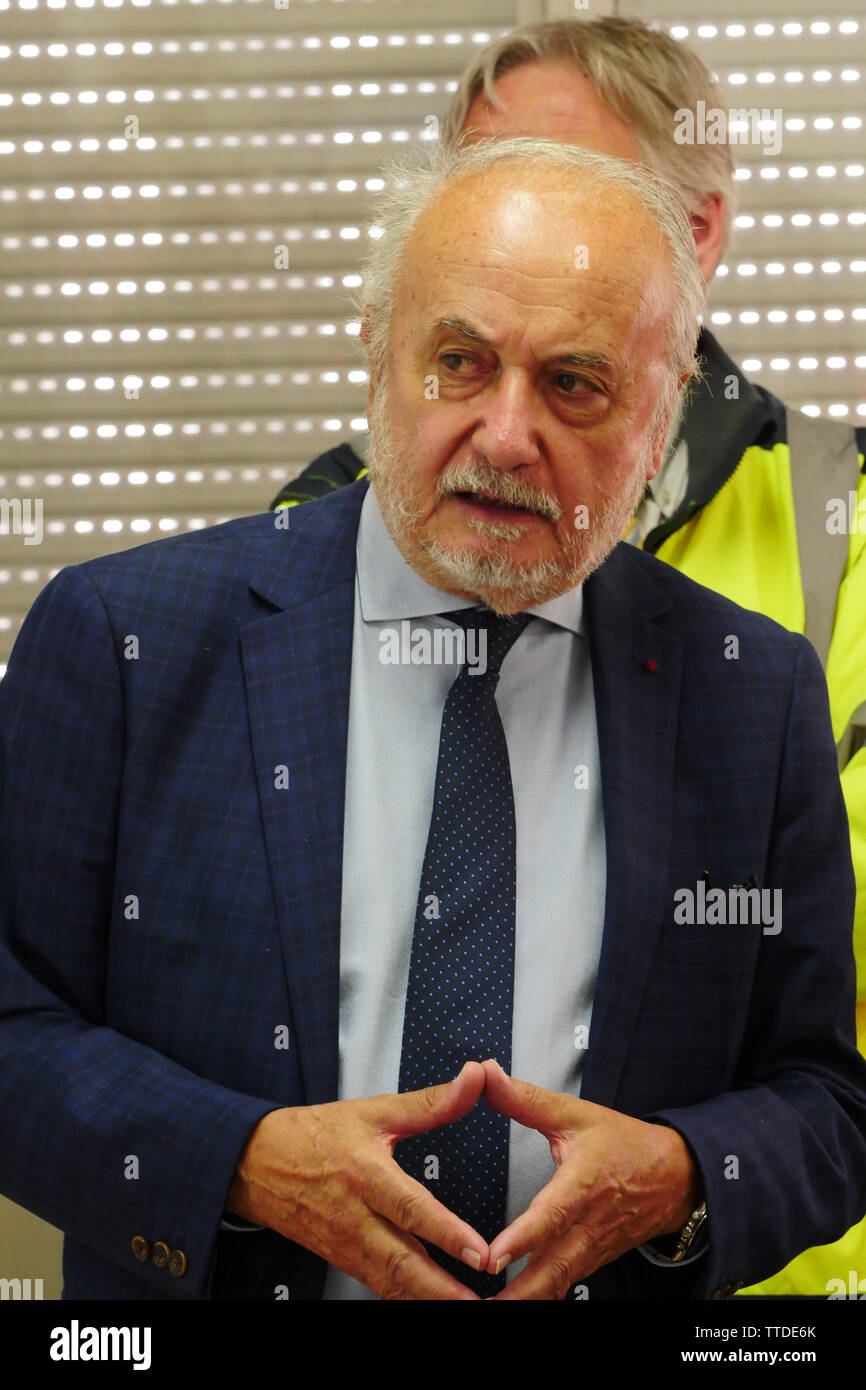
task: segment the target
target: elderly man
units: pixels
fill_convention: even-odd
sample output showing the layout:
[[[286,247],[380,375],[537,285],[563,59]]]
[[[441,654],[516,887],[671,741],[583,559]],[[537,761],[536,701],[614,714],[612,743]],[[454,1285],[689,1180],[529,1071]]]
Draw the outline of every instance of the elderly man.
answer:
[[[851,1224],[866,1208],[866,1066],[853,1045],[852,868],[823,677],[809,644],[616,541],[661,457],[676,399],[692,374],[701,286],[688,223],[671,189],[628,164],[551,142],[513,141],[450,157],[396,181],[368,276],[365,336],[371,363],[372,477],[298,511],[256,516],[66,569],[45,588],[20,632],[0,694],[3,765],[0,1180],[7,1194],[65,1229],[65,1297],[553,1299],[721,1297]]]
[[[858,965],[858,1040],[866,1054],[866,623],[866,544],[862,526],[838,535],[827,522],[828,503],[856,492],[861,510],[866,506],[866,428],[808,419],[747,379],[705,326],[697,344],[703,377],[672,426],[663,462],[639,501],[626,538],[714,590],[809,637],[825,668],[858,889],[853,941]],[[727,246],[735,203],[732,154],[727,144],[676,142],[677,112],[722,107],[718,86],[696,53],[664,32],[635,19],[606,17],[533,23],[496,39],[472,59],[447,110],[442,143],[526,135],[551,138],[633,161],[644,161],[674,183],[689,211],[701,273],[709,283]],[[828,1294],[854,1267],[866,1267],[866,1227],[863,1221],[836,1244],[807,1252],[756,1291],[778,1294]],[[329,449],[282,489],[273,506],[293,506],[366,474],[367,438],[359,437]]]

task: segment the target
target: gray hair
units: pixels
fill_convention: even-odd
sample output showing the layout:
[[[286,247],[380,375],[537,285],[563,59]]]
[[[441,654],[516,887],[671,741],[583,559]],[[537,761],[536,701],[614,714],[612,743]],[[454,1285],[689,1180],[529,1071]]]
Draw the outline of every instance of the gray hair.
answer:
[[[384,373],[395,295],[406,244],[418,219],[450,181],[506,161],[527,165],[548,164],[580,176],[590,191],[616,197],[632,195],[655,222],[670,251],[675,293],[675,302],[667,355],[669,382],[656,414],[657,423],[673,409],[681,375],[698,375],[695,351],[705,290],[697,259],[690,223],[676,190],[654,172],[631,162],[550,140],[521,137],[512,139],[481,142],[459,150],[438,144],[405,157],[387,170],[387,191],[377,200],[374,217],[381,230],[366,258],[364,284],[355,301],[366,321],[369,351],[378,374]]]
[[[530,62],[566,62],[588,77],[599,97],[628,125],[646,162],[676,187],[689,212],[696,213],[711,194],[720,194],[725,201],[721,256],[728,247],[736,203],[733,159],[728,142],[677,144],[674,137],[676,111],[697,109],[697,103],[704,100],[707,109],[722,106],[719,89],[710,71],[695,52],[663,31],[636,19],[608,17],[533,23],[507,33],[482,49],[464,74],[444,119],[441,139],[446,146],[458,144],[470,105],[482,90],[493,106],[501,107],[494,83],[507,72]]]

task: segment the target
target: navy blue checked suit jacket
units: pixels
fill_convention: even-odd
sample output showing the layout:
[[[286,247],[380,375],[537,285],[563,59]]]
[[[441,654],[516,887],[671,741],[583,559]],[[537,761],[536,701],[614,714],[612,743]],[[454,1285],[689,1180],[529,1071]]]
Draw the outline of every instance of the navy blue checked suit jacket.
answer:
[[[320,1298],[326,1266],[320,1258],[270,1231],[237,1234],[219,1229],[227,1190],[251,1129],[268,1110],[337,1099],[342,839],[356,537],[366,480],[290,512],[288,531],[268,512],[65,568],[39,594],[17,638],[0,697],[0,1191],[64,1230],[64,1298],[263,1298]],[[620,543],[586,585],[608,858],[605,923],[582,1093],[588,1101],[672,1123],[687,1138],[701,1171],[710,1213],[710,1252],[687,1269],[657,1269],[634,1250],[585,1280],[590,1297],[706,1298],[770,1275],[803,1248],[835,1239],[866,1211],[866,1064],[854,1048],[853,873],[823,676],[811,646],[764,617],[741,610],[648,555]],[[783,890],[783,930],[771,936],[757,926],[678,926],[673,895],[708,870],[711,887],[746,883]],[[131,1246],[136,1235],[186,1253],[185,1274],[138,1261]],[[739,636],[739,660],[723,658],[728,635]]]

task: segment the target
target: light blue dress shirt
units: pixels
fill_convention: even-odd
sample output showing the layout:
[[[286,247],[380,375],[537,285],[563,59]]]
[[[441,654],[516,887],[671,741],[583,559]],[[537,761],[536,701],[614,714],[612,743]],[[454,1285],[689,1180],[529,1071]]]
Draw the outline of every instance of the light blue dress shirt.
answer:
[[[433,615],[477,605],[430,587],[403,559],[386,528],[371,488],[362,507],[357,544],[357,569],[349,719],[341,917],[339,1099],[350,1099],[397,1091],[405,999],[418,891],[432,809],[442,710],[459,664],[387,664],[382,660],[405,635],[404,620],[410,620],[411,630],[453,626]],[[606,865],[599,756],[589,645],[583,622],[581,585],[529,611],[535,616],[503,661],[496,697],[506,736],[515,797],[517,886],[512,1074],[550,1089],[579,1095],[604,919]],[[555,1172],[547,1141],[535,1131],[511,1123],[507,1220],[512,1222]],[[324,1298],[375,1298],[364,1286],[332,1266],[327,1275]]]

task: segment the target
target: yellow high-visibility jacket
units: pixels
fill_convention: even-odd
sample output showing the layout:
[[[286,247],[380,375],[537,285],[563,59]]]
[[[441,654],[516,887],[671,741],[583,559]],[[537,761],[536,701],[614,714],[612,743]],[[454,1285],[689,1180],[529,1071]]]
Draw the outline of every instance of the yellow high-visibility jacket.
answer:
[[[762,612],[793,631],[804,633],[805,609],[787,437],[786,407],[775,396],[749,382],[706,330],[699,343],[705,379],[690,404],[681,429],[689,450],[689,480],[686,496],[676,515],[647,535],[643,547],[688,576],[745,607]],[[858,458],[848,489],[854,496],[841,498],[849,525],[846,566],[840,582],[826,672],[834,737],[841,740],[851,718],[866,700],[866,426],[857,431]],[[858,966],[858,1045],[866,1053],[866,746],[856,748],[840,775],[848,811],[857,891],[854,931],[854,951]],[[823,517],[825,524],[837,522],[838,508]],[[736,396],[732,396],[730,382],[736,381]]]
[[[747,608],[764,613],[795,632],[804,633],[806,610],[802,584],[785,405],[772,394],[747,380],[706,329],[698,344],[704,378],[692,395],[680,429],[688,447],[688,484],[684,500],[673,517],[646,536],[642,547],[697,581]],[[866,426],[857,431],[856,461],[849,487],[825,522],[837,525],[844,510],[848,541],[826,666],[832,724],[837,743],[842,740],[853,714],[866,705]],[[835,1243],[804,1252],[773,1277],[740,1292],[748,1293],[829,1295],[839,1289],[838,1279],[849,1289],[854,1270],[866,1294],[866,1217]],[[857,967],[857,1035],[859,1050],[866,1055],[866,729],[854,734],[851,753],[840,773],[849,819],[857,892],[853,944]],[[342,444],[319,457],[272,501],[273,509],[318,497],[365,474],[362,440]]]
[[[785,409],[777,398],[748,382],[707,332],[700,343],[706,379],[690,407],[682,430],[689,448],[689,484],[686,501],[678,516],[646,537],[644,547],[698,582],[749,608],[762,612],[795,632],[804,633],[805,613]],[[858,465],[838,508],[828,509],[824,524],[837,524],[844,509],[848,532],[847,560],[838,593],[826,671],[834,737],[840,742],[851,718],[866,700],[866,428],[857,431]],[[804,1252],[778,1273],[741,1293],[825,1295],[851,1286],[850,1271],[866,1281],[866,1217],[837,1242]],[[859,737],[855,730],[854,753],[839,773],[848,812],[857,891],[853,944],[857,967],[857,1034],[859,1050],[866,1055],[866,746],[856,747]],[[735,378],[740,398],[726,398],[726,385]]]

